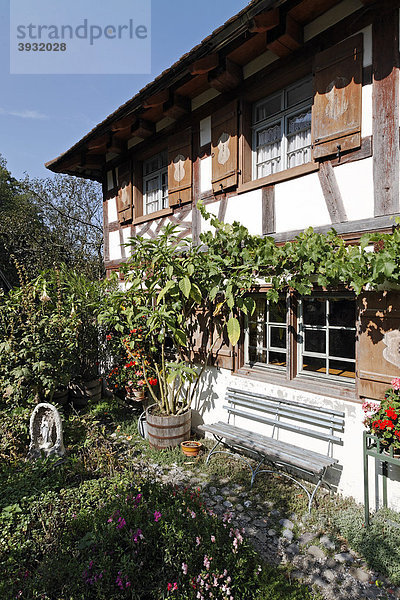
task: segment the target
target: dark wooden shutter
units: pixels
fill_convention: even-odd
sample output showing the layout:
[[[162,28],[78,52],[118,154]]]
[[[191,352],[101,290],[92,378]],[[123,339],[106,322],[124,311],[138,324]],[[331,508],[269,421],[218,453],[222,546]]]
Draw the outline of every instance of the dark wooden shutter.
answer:
[[[217,339],[212,351],[212,359],[210,362],[215,366],[227,369],[234,370],[234,349],[231,344],[228,338],[227,332],[225,327],[221,336],[220,336],[215,332],[214,336],[214,340]]]
[[[127,161],[119,166],[118,173],[118,188],[117,203],[118,219],[121,224],[132,219],[133,213],[132,190],[132,181],[131,162]]]
[[[312,135],[314,160],[337,154],[340,145],[340,152],[344,152],[361,146],[362,59],[363,45],[363,34],[358,34],[318,54],[315,59],[314,68],[314,103],[312,113]]]
[[[143,161],[134,161],[133,164],[133,213],[134,219],[143,215]]]
[[[184,131],[171,137],[168,144],[168,187],[169,205],[173,206],[192,201],[192,133],[190,127]]]
[[[238,173],[238,123],[237,102],[234,101],[212,115],[212,142],[211,146],[212,160],[212,185],[214,193],[222,192],[237,185]]]
[[[393,377],[400,377],[400,292],[366,292],[359,300],[360,317],[358,337],[357,360],[358,392],[360,396],[379,400],[383,399],[385,391],[389,388]]]
[[[205,360],[212,344],[215,342],[213,349],[209,358],[209,365],[234,370],[234,351],[229,341],[225,328],[221,338],[214,327],[214,323],[213,318],[208,311],[201,309],[196,312],[191,343],[191,348],[194,355],[194,360],[198,360],[201,364]]]

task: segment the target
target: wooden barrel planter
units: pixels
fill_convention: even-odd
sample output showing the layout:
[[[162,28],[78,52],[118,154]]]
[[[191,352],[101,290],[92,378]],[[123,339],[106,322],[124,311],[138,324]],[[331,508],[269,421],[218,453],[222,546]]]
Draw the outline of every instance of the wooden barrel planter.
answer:
[[[71,384],[69,391],[70,400],[75,408],[83,408],[87,405],[89,400],[94,401],[99,401],[102,396],[102,385],[101,380],[97,379],[93,379],[93,380],[85,382],[81,384]]]
[[[190,437],[191,425],[191,409],[180,415],[161,416],[152,413],[158,406],[154,404],[147,408],[146,415],[147,430],[149,443],[151,447],[159,450],[178,446],[181,442],[186,440]]]

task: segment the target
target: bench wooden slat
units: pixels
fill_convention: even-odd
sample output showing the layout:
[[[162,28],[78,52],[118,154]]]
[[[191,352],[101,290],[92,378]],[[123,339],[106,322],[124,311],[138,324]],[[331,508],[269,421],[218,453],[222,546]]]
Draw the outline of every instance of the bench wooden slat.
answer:
[[[227,390],[227,397],[231,395],[236,395],[249,396],[256,399],[264,398],[264,399],[277,402],[278,401],[282,404],[287,404],[290,406],[294,406],[303,409],[308,409],[314,410],[310,405],[291,401],[291,400],[264,395],[257,393],[248,391],[238,390],[234,388],[228,387]],[[318,407],[317,412],[338,416],[344,420],[345,415],[344,412],[330,409],[323,407]]]
[[[309,424],[317,425],[317,426],[342,432],[344,428],[343,421],[339,417],[335,416],[331,419],[325,415],[319,415],[317,411],[305,411],[291,410],[283,406],[280,406],[278,402],[274,403],[254,400],[245,400],[238,396],[235,397],[234,403],[230,396],[229,399],[232,403],[249,408],[266,412]]]
[[[315,438],[327,441],[331,441],[338,444],[342,444],[342,440],[339,437],[325,433],[296,426],[296,425],[264,417],[258,414],[252,414],[239,409],[235,409],[225,405],[224,408],[228,410],[230,414],[237,415],[248,419],[254,421],[295,432]]]
[[[302,449],[291,444],[270,438],[244,430],[238,427],[220,422],[210,426],[202,426],[203,429],[220,436],[229,439],[235,438],[236,443],[243,443],[247,441],[252,444],[251,449],[263,454],[273,452],[283,460],[285,454],[285,461],[293,458],[297,464],[301,464],[308,467],[313,471],[318,472],[323,468],[336,462],[336,459],[331,458],[312,451]]]
[[[302,469],[308,472],[318,474],[322,472],[326,467],[336,463],[336,459],[330,458],[311,451],[305,451],[291,444],[249,432],[237,427],[220,422],[210,426],[204,425],[199,428],[224,438],[255,453],[263,455],[275,462],[279,462]]]

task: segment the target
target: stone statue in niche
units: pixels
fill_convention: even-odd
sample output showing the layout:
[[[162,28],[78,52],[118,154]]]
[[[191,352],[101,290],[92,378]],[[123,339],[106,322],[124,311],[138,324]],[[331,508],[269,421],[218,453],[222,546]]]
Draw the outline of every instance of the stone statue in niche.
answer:
[[[400,330],[394,330],[384,334],[383,343],[387,346],[383,351],[383,356],[385,360],[394,365],[400,368]]]
[[[31,440],[28,455],[29,458],[33,459],[40,458],[43,454],[45,457],[54,456],[62,457],[65,453],[65,449],[63,443],[63,438],[61,416],[54,405],[47,403],[40,403],[35,408],[32,413],[30,420],[30,434]]]

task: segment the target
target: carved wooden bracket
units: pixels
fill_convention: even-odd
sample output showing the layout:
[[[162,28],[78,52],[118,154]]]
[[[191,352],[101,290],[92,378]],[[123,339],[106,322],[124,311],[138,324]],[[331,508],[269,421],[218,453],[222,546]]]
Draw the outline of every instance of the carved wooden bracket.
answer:
[[[163,105],[163,111],[164,115],[176,120],[185,115],[189,113],[191,109],[191,103],[189,98],[184,97],[177,94],[171,94],[170,98]]]
[[[208,74],[208,81],[210,86],[222,93],[234,90],[243,81],[243,74],[242,67],[233,62],[226,57],[222,64]]]
[[[197,60],[189,67],[189,72],[193,75],[208,73],[210,71],[218,67],[219,63],[219,58],[217,53],[214,53]]]
[[[285,22],[280,24],[279,27],[274,30],[267,33],[267,48],[280,57],[284,57],[301,47],[304,41],[304,34],[303,27],[298,23],[288,14]]]
[[[137,119],[133,126],[132,124],[131,133],[140,138],[145,139],[149,137],[154,134],[156,130],[155,128],[155,124],[151,122],[144,119]]]
[[[249,30],[252,33],[262,33],[270,30],[278,26],[280,21],[280,13],[278,8],[257,15],[251,20]]]

